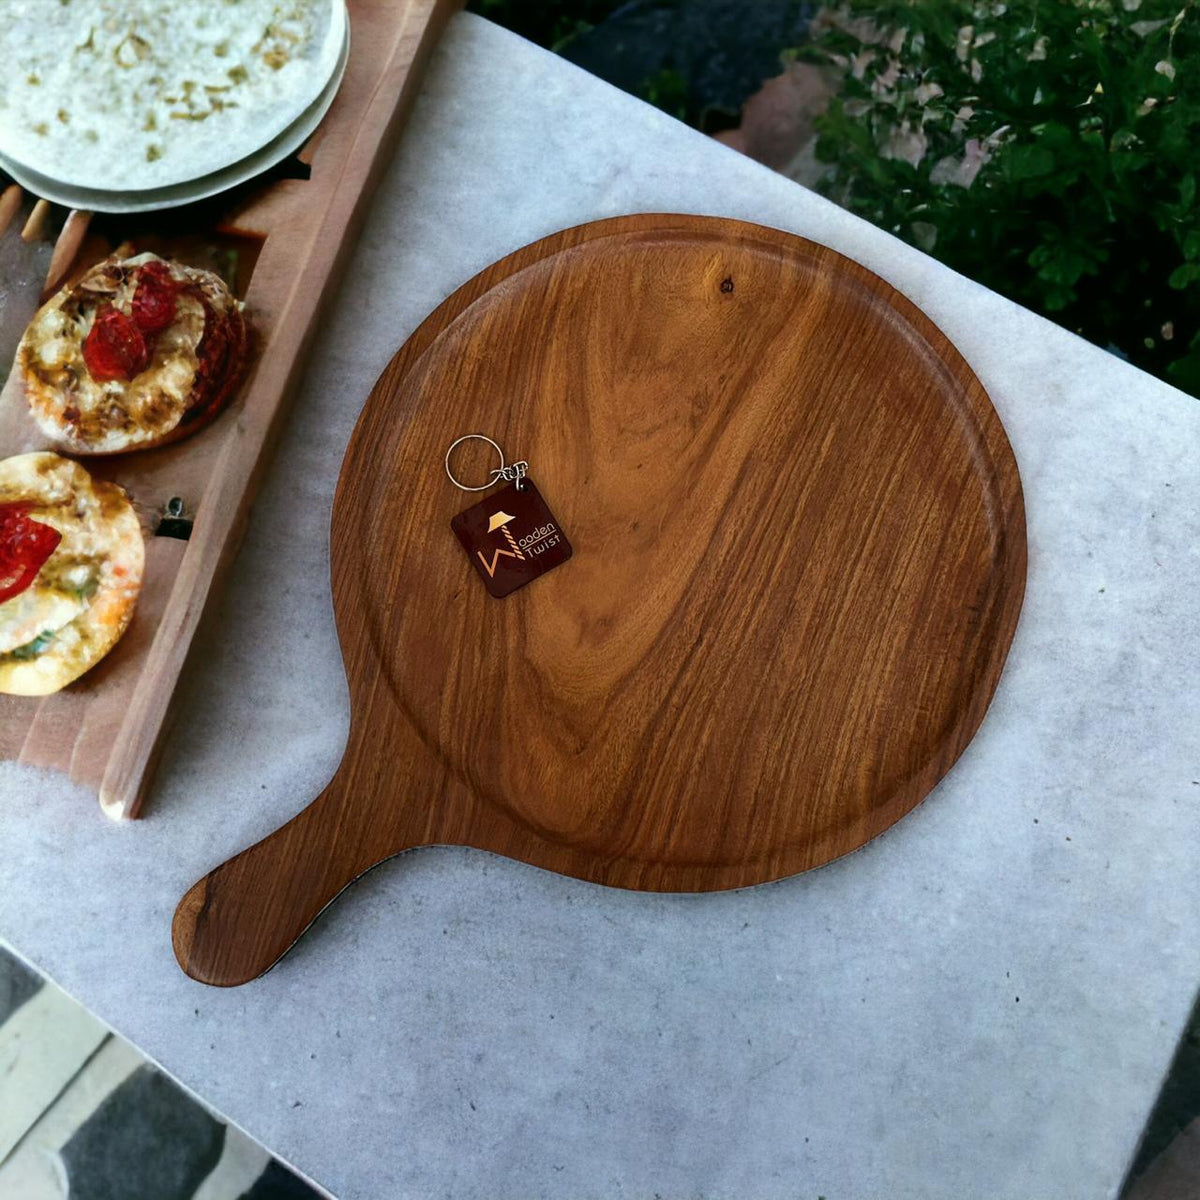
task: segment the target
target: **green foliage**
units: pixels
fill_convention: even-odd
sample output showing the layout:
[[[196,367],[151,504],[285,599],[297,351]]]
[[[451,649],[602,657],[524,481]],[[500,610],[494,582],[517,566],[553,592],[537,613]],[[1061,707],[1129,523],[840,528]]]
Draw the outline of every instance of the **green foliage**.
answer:
[[[930,252],[956,269],[1200,396],[1200,212],[1196,180],[1200,169],[1200,13],[1192,0],[853,0],[802,55],[845,67],[844,87],[819,124],[818,155],[830,168],[825,190],[841,204]]]
[[[41,633],[31,641],[15,648],[8,653],[11,658],[22,661],[26,661],[34,659],[48,647],[54,638],[54,631],[48,630]]]
[[[644,82],[640,90],[640,97],[651,104],[681,121],[688,121],[689,113],[689,91],[688,82],[679,71],[673,68],[664,68]]]

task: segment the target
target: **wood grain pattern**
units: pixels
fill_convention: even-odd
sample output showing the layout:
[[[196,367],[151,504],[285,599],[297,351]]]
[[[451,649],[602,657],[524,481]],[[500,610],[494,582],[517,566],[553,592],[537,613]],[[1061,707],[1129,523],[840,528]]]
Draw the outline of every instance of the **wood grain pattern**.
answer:
[[[268,968],[347,882],[398,850],[434,842],[473,845],[596,882],[638,889],[692,891],[746,886],[811,868],[859,847],[914,807],[954,762],[978,728],[998,680],[1023,600],[1026,546],[1019,472],[997,414],[964,359],[922,313],[871,272],[825,248],[784,233],[729,220],[651,214],[598,222],[552,236],[495,264],[438,307],[395,358],[368,399],[341,469],[332,530],[334,600],[353,707],[348,748],[333,782],[287,826],[201,879],[182,900],[173,925],[176,954],[187,973],[210,984],[237,985]],[[473,499],[445,480],[442,456],[455,437],[478,430],[530,465],[530,473],[574,546],[574,558],[501,601],[487,596],[447,526]]]
[[[22,189],[16,184],[9,184],[0,194],[0,236],[4,233],[21,206],[23,195]]]
[[[138,815],[168,717],[169,705],[200,617],[238,546],[257,484],[301,372],[323,302],[332,292],[417,85],[418,76],[438,34],[460,0],[350,0],[351,49],[345,77],[335,102],[299,158],[312,168],[309,179],[284,178],[240,189],[229,199],[182,210],[218,233],[262,241],[244,297],[258,343],[258,359],[236,402],[209,427],[177,445],[108,460],[89,460],[89,468],[126,486],[143,518],[147,539],[146,583],[130,630],[106,661],[63,692],[41,699],[0,696],[0,754],[56,768],[97,789],[103,809],[114,818]],[[29,415],[17,371],[0,394],[0,457],[46,446],[45,440]],[[149,536],[164,505],[174,495],[184,498],[195,528],[188,543]],[[86,217],[73,213],[64,232],[78,250],[77,268],[101,256],[108,247],[87,237]],[[53,271],[62,278],[72,265],[57,260]]]
[[[92,216],[90,212],[72,209],[68,214],[59,235],[56,239],[43,293],[43,300],[48,299],[61,287],[78,262],[84,240],[87,234]]]

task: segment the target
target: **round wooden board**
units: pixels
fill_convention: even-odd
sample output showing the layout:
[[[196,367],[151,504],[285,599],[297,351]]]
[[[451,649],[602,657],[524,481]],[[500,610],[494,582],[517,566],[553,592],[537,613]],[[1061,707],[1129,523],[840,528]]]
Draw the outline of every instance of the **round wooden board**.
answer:
[[[238,982],[270,965],[340,887],[378,861],[411,845],[469,844],[601,883],[652,890],[706,890],[751,885],[814,867],[859,847],[914,807],[949,769],[977,730],[997,683],[1021,608],[1027,550],[1018,470],[998,416],[964,359],[920,311],[872,273],[829,249],[779,231],[723,219],[648,214],[598,222],[553,235],[498,262],[442,303],[396,356],[368,400],[344,462],[333,520],[333,592],[354,710],[348,752],[331,787],[293,822],[194,886],[176,914],[176,951],[188,972],[214,983]],[[449,443],[473,431],[491,436],[511,459],[521,458],[574,549],[573,558],[502,600],[489,597],[448,523],[480,498],[455,489],[442,471]]]

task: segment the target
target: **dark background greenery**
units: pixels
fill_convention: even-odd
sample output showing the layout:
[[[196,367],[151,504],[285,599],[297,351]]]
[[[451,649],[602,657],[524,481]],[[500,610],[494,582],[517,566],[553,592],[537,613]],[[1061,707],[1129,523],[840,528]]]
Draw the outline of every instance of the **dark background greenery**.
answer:
[[[1196,203],[1200,135],[1200,17],[1194,0],[1108,0],[1007,0],[851,0],[844,12],[860,20],[809,35],[815,5],[793,0],[475,0],[469,6],[708,132],[736,124],[743,101],[792,57],[857,68],[842,73],[838,94],[818,125],[817,155],[828,167],[822,189],[840,203],[986,285],[1191,392],[1200,396],[1200,204]],[[985,160],[969,187],[954,179],[952,166],[983,147]],[[919,161],[895,152],[896,136],[917,134],[926,147]]]
[[[875,0],[850,6],[894,35],[886,47],[870,32],[834,30],[800,52],[821,61],[857,59],[862,70],[849,72],[821,124],[817,156],[832,166],[826,188],[837,201],[904,238],[922,244],[950,266],[1200,396],[1200,228],[1197,185],[1200,116],[1200,13],[1182,0],[1144,0],[1132,11],[1120,0],[1078,3],[1010,0],[1004,5]],[[988,158],[969,187],[945,178],[972,139]],[[898,130],[911,137],[918,129],[928,148],[916,164],[888,152]]]
[[[470,7],[664,110],[707,133],[735,125],[743,102],[769,77],[780,73],[782,52],[803,39],[814,4],[804,0],[608,0],[553,0],[545,5],[528,0],[473,0]]]
[[[486,0],[471,0],[468,8],[545,47],[557,50],[565,40],[593,28],[625,4],[626,0]]]

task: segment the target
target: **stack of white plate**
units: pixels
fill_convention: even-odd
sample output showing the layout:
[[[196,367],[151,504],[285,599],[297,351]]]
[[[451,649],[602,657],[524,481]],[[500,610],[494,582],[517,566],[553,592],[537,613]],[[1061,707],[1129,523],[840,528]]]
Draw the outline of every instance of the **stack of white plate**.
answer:
[[[176,207],[209,197],[256,177],[299,150],[327,113],[342,81],[349,55],[349,21],[344,0],[251,0],[241,5],[215,5],[209,0],[78,0],[70,6],[50,5],[43,0],[17,0],[0,28],[0,60],[7,64],[0,82],[0,169],[37,196],[81,210],[128,213]],[[202,130],[190,120],[151,119],[139,77],[177,46],[179,55],[194,59],[197,95],[236,93],[240,101],[209,113]],[[283,63],[290,73],[263,64],[263,46],[300,47],[295,59]],[[153,129],[166,129],[171,153],[154,159],[144,150]],[[91,80],[98,101],[71,105],[76,81]],[[235,89],[204,84],[205,78],[221,78],[241,69]],[[253,69],[248,73],[236,64],[239,47]],[[265,13],[269,21],[248,27]],[[72,21],[55,18],[69,12]]]

